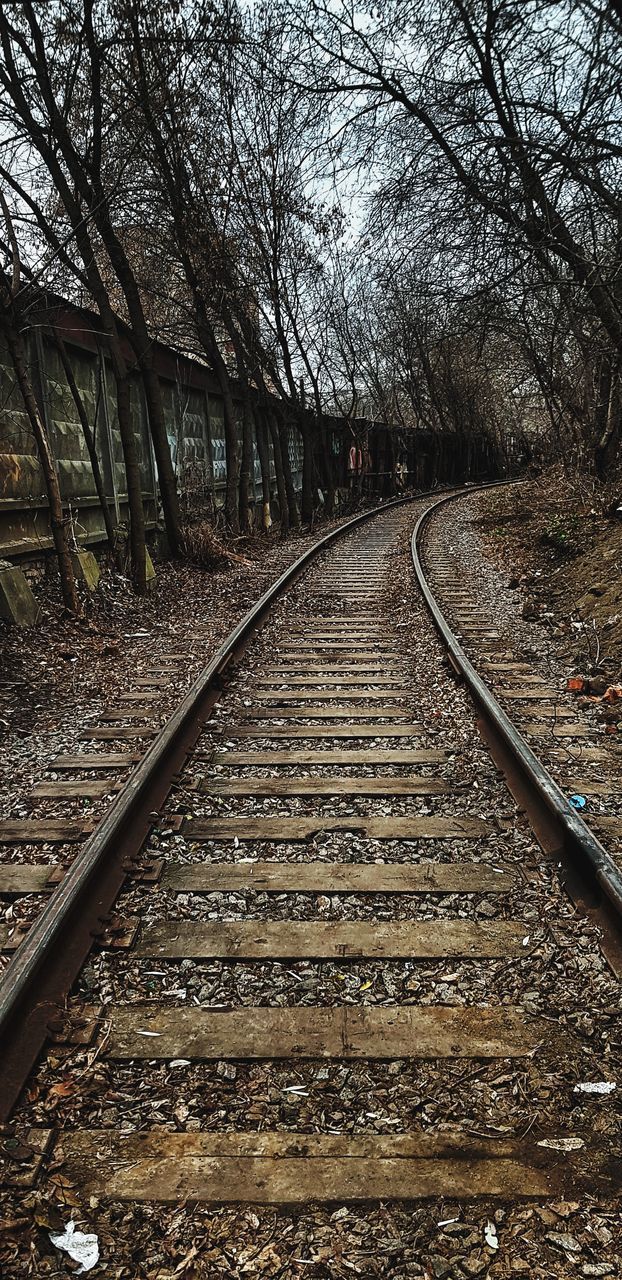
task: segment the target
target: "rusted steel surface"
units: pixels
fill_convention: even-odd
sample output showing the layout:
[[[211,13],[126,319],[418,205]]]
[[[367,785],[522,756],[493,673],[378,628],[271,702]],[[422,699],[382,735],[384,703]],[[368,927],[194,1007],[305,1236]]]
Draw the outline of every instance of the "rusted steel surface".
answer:
[[[594,881],[618,917],[622,916],[622,872],[612,857],[574,808],[538,757],[534,753],[523,735],[507,714],[468,658],[447,621],[429,586],[421,559],[421,549],[424,532],[433,513],[452,500],[453,495],[447,495],[437,501],[419,518],[412,536],[411,551],[417,580],[427,606],[454,666],[463,676],[473,697],[494,734],[498,736],[512,760],[514,770],[520,773],[527,788],[546,808],[553,824],[559,833],[559,845],[573,861],[577,861],[585,874]],[[558,737],[578,737],[590,735],[590,728],[583,724],[556,723],[552,713],[550,727],[542,728],[532,722],[522,726],[529,737],[551,732]]]

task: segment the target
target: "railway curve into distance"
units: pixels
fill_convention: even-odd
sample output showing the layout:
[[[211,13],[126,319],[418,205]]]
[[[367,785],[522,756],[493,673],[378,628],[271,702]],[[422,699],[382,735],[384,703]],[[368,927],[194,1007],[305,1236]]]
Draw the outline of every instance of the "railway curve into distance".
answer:
[[[611,1011],[622,970],[620,860],[607,850],[606,823],[595,833],[567,801],[567,787],[542,764],[534,724],[550,722],[572,741],[572,714],[496,631],[452,557],[431,536],[439,495],[419,495],[367,512],[330,533],[281,576],[238,626],[128,775],[102,820],[72,859],[61,853],[52,868],[35,851],[53,846],[45,817],[11,833],[33,856],[2,868],[4,892],[39,892],[45,905],[13,952],[0,983],[3,1113],[19,1139],[19,1158],[7,1160],[9,1185],[43,1187],[54,1169],[88,1200],[292,1206],[318,1202],[575,1200],[619,1195],[620,1164],[611,1127],[593,1121],[600,1098],[581,1088],[587,1082],[615,1083],[616,1030]],[[49,786],[50,800],[68,799],[69,815],[57,832],[59,852],[85,834],[70,806],[116,768],[131,739],[132,710],[128,707],[84,756],[56,762],[68,786]],[[185,1076],[185,1108],[150,1112],[171,1064]],[[600,995],[586,1030],[574,949],[598,977]],[[65,1115],[62,1089],[51,1125],[43,1103],[60,1079],[83,1083],[84,1093]],[[95,1083],[101,1070],[136,1106],[102,1113]],[[390,1112],[368,1104],[399,1077],[400,1089]],[[176,654],[154,671],[154,684],[174,679],[184,654]]]

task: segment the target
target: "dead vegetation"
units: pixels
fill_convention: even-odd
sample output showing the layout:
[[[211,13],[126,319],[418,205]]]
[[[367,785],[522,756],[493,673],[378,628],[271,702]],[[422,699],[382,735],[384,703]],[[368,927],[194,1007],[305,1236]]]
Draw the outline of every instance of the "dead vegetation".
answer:
[[[220,572],[228,569],[235,565],[249,566],[251,562],[248,558],[233,551],[222,539],[209,521],[203,520],[193,524],[188,524],[184,527],[182,537],[183,551],[188,562],[201,569],[212,572]]]
[[[524,588],[523,616],[555,627],[566,642],[560,649],[587,676],[601,676],[609,684],[618,682],[622,663],[622,519],[614,487],[599,488],[591,478],[571,478],[557,466],[523,485],[491,491],[480,498],[481,517],[476,521],[489,557],[507,572],[512,586]]]

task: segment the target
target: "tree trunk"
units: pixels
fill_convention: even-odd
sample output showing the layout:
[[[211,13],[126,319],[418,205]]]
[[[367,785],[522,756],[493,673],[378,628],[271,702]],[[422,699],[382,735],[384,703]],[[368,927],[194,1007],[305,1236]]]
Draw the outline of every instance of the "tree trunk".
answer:
[[[150,434],[152,439],[158,478],[158,483],[166,532],[172,556],[179,556],[182,551],[182,541],[177,481],[172,461],[170,445],[165,423],[159,379],[151,364],[151,356],[147,357],[142,350],[138,349],[137,354],[141,370],[147,406]]]
[[[37,144],[38,150],[48,167],[53,181],[67,212],[72,227],[91,295],[97,306],[108,341],[117,389],[117,407],[119,428],[125,464],[130,524],[131,572],[133,585],[138,593],[144,593],[146,585],[144,514],[135,438],[130,413],[129,386],[125,361],[119,338],[116,316],[111,306],[109,296],[97,264],[97,258],[79,200],[67,177],[54,148],[48,144],[43,145],[40,133]]]
[[[108,251],[112,265],[122,288],[132,329],[129,338],[141,371],[147,406],[148,422],[156,463],[160,496],[168,541],[173,556],[179,555],[182,550],[179,501],[176,478],[164,415],[161,387],[158,376],[153,367],[153,342],[148,330],[136,279],[126,254],[113,228],[102,194],[95,206],[94,217]]]
[[[314,445],[312,428],[303,410],[300,417],[299,423],[303,444],[303,460],[301,506],[301,515],[302,523],[309,525],[313,523],[314,509],[314,480],[315,476],[314,453]]]
[[[271,495],[269,450],[268,437],[265,422],[261,414],[255,413],[255,431],[261,472],[262,494],[262,531],[267,534],[272,524],[270,505]]]
[[[300,514],[293,479],[289,454],[289,424],[283,415],[279,413],[278,420],[278,432],[281,449],[281,455],[288,506],[290,527],[295,528],[300,528]]]
[[[95,485],[101,508],[107,539],[110,549],[114,552],[115,542],[115,533],[114,524],[110,511],[96,448],[94,435],[91,429],[84,403],[76,382],[63,338],[58,330],[54,326],[53,333],[67,382],[73,398],[80,421],[91,465]]]
[[[131,577],[134,588],[138,594],[146,594],[146,548],[144,514],[141,479],[137,449],[131,422],[129,381],[122,366],[112,357],[117,399],[117,408],[124,459],[129,513],[129,534]]]
[[[325,512],[329,517],[333,516],[335,506],[336,484],[334,460],[330,446],[330,439],[329,432],[324,422],[320,418],[320,436],[322,444],[321,454],[324,474],[325,495],[324,506]]]
[[[280,528],[281,536],[285,537],[289,530],[290,523],[288,498],[279,433],[274,416],[270,411],[266,409],[266,418],[272,442],[275,467],[275,471],[280,517]]]
[[[8,322],[5,327],[5,335],[26,411],[35,440],[47,493],[53,541],[58,562],[62,596],[65,607],[76,616],[80,613],[80,609],[72,563],[67,540],[67,530],[59,484],[47,430],[31,384],[27,358],[22,338]]]
[[[238,487],[240,464],[238,442],[237,424],[227,369],[222,361],[222,367],[219,362],[216,367],[223,403],[226,468],[226,484],[224,510],[225,524],[231,533],[237,534],[239,530],[238,507]]]
[[[248,535],[251,531],[251,509],[249,495],[250,478],[253,463],[252,452],[252,413],[248,388],[245,387],[244,392],[242,426],[242,437],[240,457],[239,480],[239,522],[242,533]]]
[[[595,449],[594,460],[596,472],[601,480],[605,480],[609,470],[618,453],[622,434],[622,406],[620,402],[620,385],[618,369],[612,369],[610,373],[609,387],[605,423]]]

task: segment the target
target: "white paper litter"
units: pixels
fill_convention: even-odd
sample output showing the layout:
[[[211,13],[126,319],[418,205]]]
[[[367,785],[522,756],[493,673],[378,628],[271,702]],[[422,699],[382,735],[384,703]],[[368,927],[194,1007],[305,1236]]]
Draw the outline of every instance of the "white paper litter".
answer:
[[[495,1224],[490,1220],[488,1220],[485,1225],[484,1234],[485,1243],[494,1250],[498,1250],[499,1246]]]
[[[191,1065],[191,1060],[181,1059],[175,1059],[170,1061],[168,1065],[170,1068],[185,1067]]]
[[[160,1038],[162,1033],[158,1033],[153,1031],[147,1030],[137,1030],[136,1034],[146,1037],[153,1038]]]
[[[589,1094],[608,1095],[616,1089],[616,1082],[606,1081],[600,1081],[598,1082],[585,1082],[577,1084],[572,1091],[578,1093],[580,1092]]]
[[[583,1139],[576,1137],[569,1137],[565,1138],[561,1137],[559,1138],[544,1139],[537,1142],[538,1146],[563,1152],[571,1151],[580,1149],[584,1147],[585,1143]]]
[[[49,1232],[49,1238],[54,1246],[67,1254],[74,1261],[80,1264],[79,1270],[74,1273],[80,1275],[93,1269],[99,1260],[99,1243],[96,1234],[85,1234],[76,1230],[75,1223],[71,1219],[66,1225],[64,1232],[57,1234]]]

